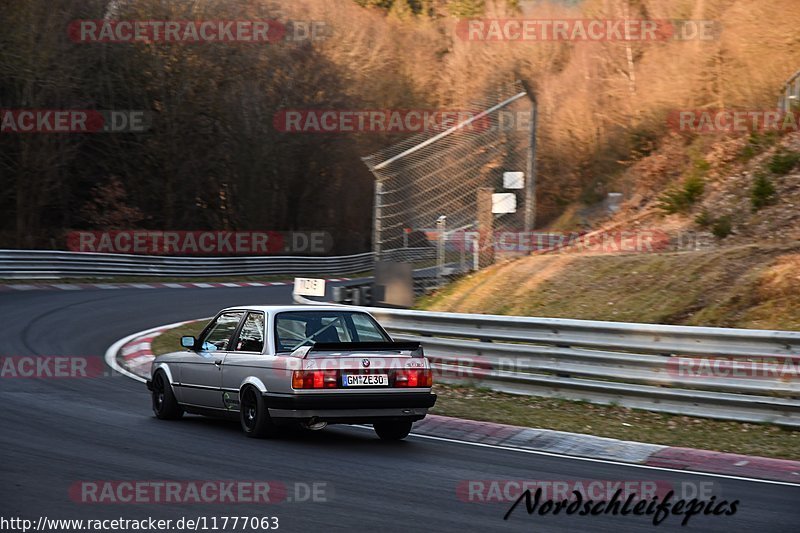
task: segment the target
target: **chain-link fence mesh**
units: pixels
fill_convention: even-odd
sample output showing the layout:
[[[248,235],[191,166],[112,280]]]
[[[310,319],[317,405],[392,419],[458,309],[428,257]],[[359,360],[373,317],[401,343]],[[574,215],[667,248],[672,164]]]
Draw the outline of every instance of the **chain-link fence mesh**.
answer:
[[[422,133],[363,159],[376,178],[374,249],[377,260],[415,263],[416,268],[435,267],[444,263],[448,272],[461,272],[490,264],[503,254],[513,253],[507,245],[501,252],[495,244],[501,234],[520,231],[524,228],[527,196],[536,196],[528,180],[533,105],[522,85],[517,83],[500,87],[488,98],[458,109],[451,127]],[[532,201],[526,208],[531,212],[534,206]]]

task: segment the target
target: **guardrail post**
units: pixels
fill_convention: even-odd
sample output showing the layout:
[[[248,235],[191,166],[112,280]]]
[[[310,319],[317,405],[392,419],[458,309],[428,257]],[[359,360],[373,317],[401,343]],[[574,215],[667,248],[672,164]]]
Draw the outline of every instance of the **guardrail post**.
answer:
[[[442,215],[437,220],[438,242],[437,267],[437,287],[441,287],[443,284],[444,270],[445,266],[446,224],[446,216]]]
[[[336,286],[332,288],[332,298],[335,303],[341,303],[345,300],[344,295],[346,288],[341,286]]]

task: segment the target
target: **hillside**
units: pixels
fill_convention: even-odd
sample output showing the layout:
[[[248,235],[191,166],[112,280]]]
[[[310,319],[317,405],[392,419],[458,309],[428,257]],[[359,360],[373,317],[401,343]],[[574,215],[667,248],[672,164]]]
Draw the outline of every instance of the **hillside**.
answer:
[[[666,232],[674,246],[658,253],[590,253],[566,249],[501,263],[457,282],[419,303],[421,307],[443,311],[524,315],[638,322],[800,330],[800,163],[800,134],[791,134],[780,138],[759,136],[694,140],[688,143],[678,138],[667,138],[661,148],[639,162],[615,180],[630,197],[615,216],[594,222],[594,230],[613,232],[648,228]],[[669,199],[694,179],[703,185],[701,194],[675,213]],[[581,209],[570,209],[557,223],[563,231],[579,223],[575,215]],[[758,180],[772,185],[772,194],[754,194]],[[681,240],[692,244],[675,249]]]

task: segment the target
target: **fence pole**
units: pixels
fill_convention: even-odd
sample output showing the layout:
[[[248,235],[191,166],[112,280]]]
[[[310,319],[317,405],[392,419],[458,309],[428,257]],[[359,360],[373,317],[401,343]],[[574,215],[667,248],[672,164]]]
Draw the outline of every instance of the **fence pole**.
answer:
[[[524,216],[524,230],[526,233],[532,231],[535,226],[536,194],[536,187],[537,171],[536,162],[537,140],[538,110],[538,104],[535,92],[528,90],[528,95],[532,103],[530,139],[529,144],[527,159],[525,211]]]
[[[446,217],[443,215],[437,219],[438,243],[437,274],[437,284],[440,288],[443,282],[445,262]]]
[[[479,234],[475,234],[472,238],[473,248],[473,271],[477,271],[480,270],[480,260],[479,262],[480,254],[480,245]]]
[[[373,250],[375,263],[381,260],[382,243],[381,241],[382,235],[381,226],[383,213],[382,212],[382,183],[377,177],[375,181],[374,192],[373,230]]]
[[[494,220],[494,216],[492,212],[492,196],[494,192],[494,188],[483,187],[478,189],[476,196],[477,205],[476,209],[477,213],[477,228],[480,239],[479,264],[479,268],[485,268],[494,263],[495,257],[494,253],[495,247]]]

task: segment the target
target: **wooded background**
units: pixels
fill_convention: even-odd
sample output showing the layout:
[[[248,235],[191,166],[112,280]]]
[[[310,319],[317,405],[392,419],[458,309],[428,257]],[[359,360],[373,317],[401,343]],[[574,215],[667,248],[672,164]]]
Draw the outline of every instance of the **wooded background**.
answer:
[[[540,103],[539,222],[545,224],[574,202],[592,203],[604,197],[609,179],[654,149],[667,132],[666,116],[669,110],[728,107],[760,110],[775,106],[783,81],[800,66],[800,6],[793,0],[604,0],[536,2],[496,0],[192,0],[0,0],[0,109],[59,109],[146,110],[152,114],[152,127],[144,134],[0,134],[0,247],[64,249],[66,232],[77,229],[256,230],[324,230],[333,234],[336,254],[369,250],[374,180],[359,158],[398,141],[398,137],[384,134],[284,134],[273,128],[273,116],[283,109],[448,109],[489,96],[497,85],[522,78],[536,87]],[[454,30],[460,17],[714,19],[723,27],[720,37],[712,41],[483,43],[463,41]],[[107,17],[132,20],[224,20],[265,19],[323,21],[330,32],[325,40],[266,44],[83,44],[70,41],[66,27],[74,20]]]

